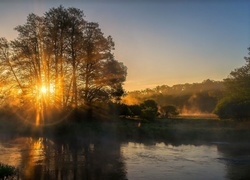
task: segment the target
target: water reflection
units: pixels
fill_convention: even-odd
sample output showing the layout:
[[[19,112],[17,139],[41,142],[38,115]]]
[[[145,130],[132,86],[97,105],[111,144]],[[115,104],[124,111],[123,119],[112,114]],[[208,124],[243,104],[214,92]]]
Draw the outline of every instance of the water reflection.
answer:
[[[250,179],[250,144],[232,144],[228,143],[230,144],[220,144],[217,146],[218,150],[221,154],[221,156],[219,159],[220,161],[226,165],[227,171],[226,170],[227,174],[226,177],[229,179],[240,179],[238,180]]]
[[[156,180],[167,179],[191,179],[189,180],[196,179],[210,180],[213,179],[223,179],[225,174],[224,165],[218,162],[215,158],[218,158],[218,154],[216,146],[198,145],[200,146],[190,145],[186,145],[174,146],[170,144],[167,145],[163,143],[157,143],[154,145],[147,145],[135,143],[128,143],[128,146],[125,145],[122,149],[125,154],[128,171],[127,175],[128,179],[152,179]]]
[[[20,168],[20,175],[21,179],[116,179],[126,179],[126,174],[124,162],[120,152],[120,148],[119,143],[102,138],[94,142],[89,142],[88,140],[78,137],[72,137],[68,139],[61,139],[51,140],[47,138],[16,138],[16,139],[3,142],[0,151],[5,156],[0,156],[0,161],[4,162],[5,157],[10,156],[20,156],[20,159],[15,159],[16,163],[8,163],[12,165],[18,165]],[[6,146],[16,146],[16,150],[12,149],[10,153],[6,153],[3,149],[9,148]]]
[[[154,141],[146,142],[141,141],[119,142],[116,138],[108,137],[94,137],[94,138],[78,136],[69,136],[71,137],[56,138],[38,137],[40,138],[28,137],[20,137],[16,138],[8,137],[0,137],[0,162],[19,167],[19,177],[22,179],[85,179],[89,180],[96,179],[115,179],[113,180],[124,179],[183,179],[250,179],[250,145],[246,144],[215,143],[197,144],[193,143],[185,144],[181,144],[181,142],[166,143],[158,143]]]

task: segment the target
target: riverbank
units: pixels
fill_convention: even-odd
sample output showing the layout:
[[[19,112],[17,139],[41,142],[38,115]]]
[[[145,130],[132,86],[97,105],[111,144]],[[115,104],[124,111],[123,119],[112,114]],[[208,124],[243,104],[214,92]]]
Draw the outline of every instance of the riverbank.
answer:
[[[21,122],[16,120],[4,119],[0,120],[0,132],[1,142],[5,148],[11,151],[13,146],[19,148],[22,155],[16,156],[23,158],[21,162],[29,163],[30,158],[26,158],[27,152],[35,159],[39,160],[32,165],[38,167],[39,171],[32,169],[28,170],[34,174],[25,174],[27,166],[22,165],[11,164],[12,160],[8,162],[2,157],[2,163],[9,164],[4,166],[11,168],[16,166],[18,177],[41,176],[44,174],[44,166],[51,168],[50,175],[45,175],[54,177],[57,168],[65,165],[63,172],[68,171],[72,172],[78,168],[82,171],[83,166],[91,169],[86,169],[87,172],[97,172],[92,169],[104,169],[102,176],[113,176],[115,167],[119,167],[121,164],[120,152],[129,152],[123,149],[131,150],[130,145],[134,143],[132,155],[136,154],[134,150],[144,150],[139,147],[151,147],[145,150],[151,149],[154,144],[154,153],[159,147],[160,151],[164,145],[164,153],[168,154],[170,149],[180,149],[180,155],[183,156],[183,146],[185,151],[190,153],[190,147],[194,150],[205,147],[209,147],[204,153],[210,152],[211,148],[216,147],[217,149],[213,152],[235,152],[235,148],[240,153],[246,152],[248,158],[250,141],[250,122],[225,121],[214,118],[184,117],[167,119],[157,119],[152,122],[125,118],[106,121],[78,122],[64,121],[55,125],[35,127],[30,124]],[[50,161],[40,161],[43,156],[48,156],[43,159],[56,158],[52,161],[57,163],[56,167],[51,166]],[[106,171],[111,158],[115,159],[112,163],[114,168],[109,168],[111,171]],[[117,177],[125,176],[125,171],[118,169]],[[91,157],[92,166],[85,166],[86,159]],[[64,157],[76,157],[72,166],[66,166],[73,161]],[[227,157],[221,156],[219,160],[229,159]],[[76,164],[82,164],[82,166],[74,166]],[[13,154],[18,152],[15,148]],[[207,157],[206,153],[201,157]],[[105,162],[101,166],[99,162]],[[40,162],[44,162],[42,167]],[[93,178],[97,173],[93,173]],[[77,159],[82,157],[84,159]],[[156,146],[157,144],[162,146]]]
[[[250,142],[250,122],[241,122],[230,120],[221,120],[216,118],[182,117],[177,118],[163,119],[157,119],[153,122],[138,120],[140,119],[133,119],[123,118],[110,121],[77,122],[65,121],[58,124],[47,126],[36,127],[30,124],[19,122],[20,121],[1,120],[0,125],[0,133],[19,136],[40,136],[57,137],[78,136],[95,138],[104,137],[117,138],[121,140],[134,140],[139,141],[143,139],[166,142],[190,142],[188,141],[197,142]]]
[[[179,141],[183,142],[196,141],[196,142],[205,141],[210,142],[217,141],[226,142],[224,141],[243,142],[249,142],[250,134],[250,122],[245,122],[229,121],[207,118],[209,119],[190,118],[186,118],[164,119],[158,119],[153,122],[139,122],[127,121],[125,120],[120,123],[118,128],[119,134],[123,136],[124,139],[129,138],[134,138],[139,139],[141,138],[156,139],[164,141],[179,142]]]

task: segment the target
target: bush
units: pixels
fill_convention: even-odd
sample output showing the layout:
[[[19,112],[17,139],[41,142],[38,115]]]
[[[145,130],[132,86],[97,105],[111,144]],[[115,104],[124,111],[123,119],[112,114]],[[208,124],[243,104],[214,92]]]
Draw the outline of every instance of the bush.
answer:
[[[231,119],[229,118],[238,119],[249,119],[250,117],[250,101],[248,100],[240,99],[229,97],[220,100],[215,109],[214,113],[218,115],[220,118],[225,119]]]
[[[129,107],[129,108],[131,112],[132,116],[140,116],[141,112],[141,107],[138,105],[132,105],[130,106]]]
[[[17,170],[16,169],[15,167],[8,165],[7,165],[0,163],[0,179],[5,179],[7,177],[13,176],[15,175]]]
[[[147,107],[147,108],[142,109],[140,117],[143,119],[150,120],[154,120],[155,119],[157,115],[157,111],[155,111],[155,109],[151,107]]]
[[[147,120],[154,120],[156,118],[158,110],[157,105],[157,103],[153,100],[147,100],[143,102],[140,106],[141,108],[141,112],[140,117]]]
[[[179,115],[179,112],[176,106],[172,105],[164,105],[166,106],[161,106],[160,109],[160,113],[162,117],[167,117],[165,118],[172,117]]]
[[[126,116],[130,116],[131,114],[131,112],[129,106],[125,104],[117,104],[118,114],[121,115]]]

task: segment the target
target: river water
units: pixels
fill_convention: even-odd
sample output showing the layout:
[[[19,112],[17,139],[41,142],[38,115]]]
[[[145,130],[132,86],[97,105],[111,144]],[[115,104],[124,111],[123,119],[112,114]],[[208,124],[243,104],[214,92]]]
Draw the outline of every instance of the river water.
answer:
[[[103,179],[112,179],[117,180],[122,179],[137,180],[141,180],[181,179],[193,179],[212,180],[221,179],[250,179],[250,144],[241,144],[222,142],[190,143],[173,143],[148,141],[133,141],[121,142],[113,138],[102,137],[94,140],[88,138],[78,137],[62,138],[28,137],[12,137],[2,136],[0,139],[0,162],[18,167],[19,171],[17,179]]]

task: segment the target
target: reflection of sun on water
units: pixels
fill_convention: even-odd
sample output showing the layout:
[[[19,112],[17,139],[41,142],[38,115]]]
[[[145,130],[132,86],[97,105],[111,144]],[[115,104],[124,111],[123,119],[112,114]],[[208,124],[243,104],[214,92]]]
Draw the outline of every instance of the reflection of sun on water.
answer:
[[[44,151],[43,138],[39,138],[38,140],[36,139],[30,138],[26,140],[26,144],[28,148],[28,150],[21,155],[23,156],[25,163],[25,169],[23,170],[25,177],[32,177],[35,170],[34,168],[36,164],[41,163],[44,161]]]

